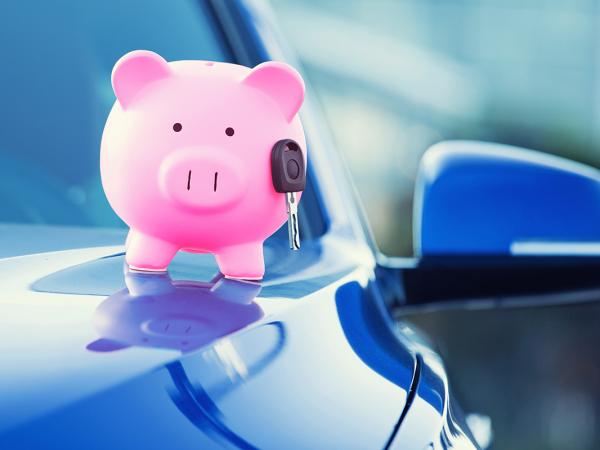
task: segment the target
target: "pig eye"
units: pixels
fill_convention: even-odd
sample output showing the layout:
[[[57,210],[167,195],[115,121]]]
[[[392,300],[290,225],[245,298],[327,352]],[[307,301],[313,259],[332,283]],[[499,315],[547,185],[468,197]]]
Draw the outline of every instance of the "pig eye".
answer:
[[[180,132],[182,130],[182,126],[181,123],[175,123],[173,126],[173,130],[176,132]]]
[[[234,130],[233,128],[229,127],[227,128],[226,128],[225,132],[227,136],[233,136],[235,131]]]

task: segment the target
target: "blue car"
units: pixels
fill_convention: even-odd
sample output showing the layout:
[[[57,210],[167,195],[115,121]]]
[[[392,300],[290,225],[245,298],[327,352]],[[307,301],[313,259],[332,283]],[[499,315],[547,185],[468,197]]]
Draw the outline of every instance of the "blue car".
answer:
[[[576,253],[583,245],[600,240],[599,231],[585,220],[600,216],[595,206],[584,209],[568,226],[552,226],[556,209],[538,207],[536,223],[524,218],[542,186],[558,186],[544,194],[566,208],[578,199],[599,200],[600,176],[592,169],[524,150],[473,142],[449,142],[431,149],[422,161],[415,202],[416,259],[386,258],[377,248],[344,165],[330,141],[317,103],[310,92],[301,114],[309,145],[308,183],[300,204],[301,251],[290,252],[285,226],[265,243],[266,277],[259,283],[223,278],[211,255],[178,254],[166,274],[147,274],[127,270],[124,259],[125,226],[111,210],[102,192],[98,165],[101,130],[114,100],[109,74],[116,59],[137,47],[156,51],[168,60],[199,59],[231,62],[252,67],[266,60],[284,60],[298,67],[268,9],[262,3],[239,0],[62,2],[16,3],[0,6],[0,48],[4,63],[0,75],[1,120],[0,125],[0,363],[0,449],[174,449],[223,448],[464,449],[488,447],[492,434],[487,413],[472,398],[486,395],[468,352],[458,351],[493,329],[493,319],[482,317],[468,341],[457,331],[470,325],[461,313],[475,307],[485,312],[501,303],[526,305],[586,301],[595,295],[595,259]],[[458,398],[468,398],[469,414],[464,413],[448,381],[446,366],[469,383]],[[524,408],[512,392],[514,372],[505,386],[497,379],[493,390],[505,393],[506,408]],[[477,196],[462,186],[474,174],[479,174]],[[437,351],[447,343],[457,359],[444,362]],[[493,348],[482,345],[471,352],[479,359]],[[506,190],[505,179],[516,180],[512,190]],[[425,315],[425,311],[442,311],[442,316]]]

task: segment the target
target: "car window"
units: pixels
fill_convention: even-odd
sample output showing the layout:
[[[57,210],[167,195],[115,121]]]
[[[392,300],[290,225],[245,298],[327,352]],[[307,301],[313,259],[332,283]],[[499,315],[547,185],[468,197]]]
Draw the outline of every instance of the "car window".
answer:
[[[272,0],[274,9],[283,29],[298,53],[310,86],[318,94],[338,146],[345,155],[380,248],[390,255],[412,255],[411,231],[413,186],[420,157],[430,145],[445,139],[478,139],[510,144],[557,154],[595,165],[600,164],[600,96],[598,21],[600,11],[594,1],[567,2],[522,0],[476,2],[463,0],[442,2],[434,0],[379,1],[341,0]]]
[[[4,2],[0,8],[0,54],[3,60],[0,76],[0,222],[65,224],[74,225],[121,226],[121,222],[108,205],[100,185],[99,162],[100,139],[105,120],[115,100],[110,81],[112,67],[119,57],[131,50],[144,49],[156,51],[168,60],[186,59],[231,60],[219,39],[217,31],[202,3],[193,0],[147,1],[142,0],[85,2],[73,0],[47,2]]]

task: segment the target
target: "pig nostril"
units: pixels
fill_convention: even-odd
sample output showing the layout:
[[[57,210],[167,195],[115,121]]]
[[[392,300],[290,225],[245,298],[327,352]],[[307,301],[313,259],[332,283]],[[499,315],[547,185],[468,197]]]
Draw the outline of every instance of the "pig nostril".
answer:
[[[217,188],[217,182],[218,172],[215,172],[214,179],[214,192],[216,192]]]
[[[189,191],[191,187],[191,176],[192,172],[190,169],[188,173],[187,186],[187,190]]]

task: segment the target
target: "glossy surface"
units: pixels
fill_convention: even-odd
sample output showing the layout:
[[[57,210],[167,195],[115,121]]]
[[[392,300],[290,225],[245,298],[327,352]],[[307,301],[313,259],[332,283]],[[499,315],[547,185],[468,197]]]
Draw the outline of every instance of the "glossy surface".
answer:
[[[414,390],[410,407],[402,419],[398,430],[391,441],[389,447],[391,449],[404,449],[413,442],[427,442],[427,448],[438,450],[453,448],[464,450],[477,448],[474,442],[458,424],[460,422],[454,410],[455,406],[450,400],[447,377],[443,365],[439,356],[432,352],[428,345],[419,346],[418,377],[413,386]],[[408,324],[403,322],[402,326],[410,329]],[[425,422],[430,426],[422,426]]]
[[[176,442],[179,448],[210,446],[235,434],[258,448],[281,448],[285,443],[304,448],[312,442],[356,448],[384,446],[405,403],[414,368],[414,354],[389,334],[377,337],[382,330],[368,325],[358,312],[341,314],[338,310],[348,296],[343,287],[353,280],[356,293],[366,287],[368,272],[349,256],[329,262],[330,274],[347,272],[332,279],[323,276],[328,274],[318,260],[301,271],[304,287],[311,284],[311,291],[294,300],[277,297],[256,297],[254,312],[246,329],[221,339],[206,337],[199,350],[182,356],[180,347],[163,341],[132,342],[132,329],[137,331],[138,318],[124,320],[129,304],[113,310],[114,299],[140,304],[140,299],[153,299],[154,306],[143,308],[144,323],[158,323],[165,317],[161,302],[169,298],[168,311],[180,317],[203,313],[205,302],[245,302],[257,291],[229,290],[227,299],[209,293],[205,284],[173,282],[162,277],[149,284],[128,278],[129,292],[119,292],[112,298],[80,294],[69,295],[31,290],[31,277],[42,278],[115,251],[101,248],[18,258],[1,263],[5,293],[1,302],[3,342],[11,336],[12,344],[4,349],[4,361],[14,361],[0,376],[2,431],[0,443],[4,447],[42,445],[51,429],[54,446],[98,448],[132,445],[161,449],[165,442]],[[98,337],[93,322],[113,320],[104,330],[126,329],[117,339],[135,346],[100,353],[85,348]],[[364,342],[375,339],[394,347],[393,358],[385,353],[372,355],[366,363],[345,335],[348,321]],[[329,249],[325,240],[319,253],[343,255],[343,243],[332,242]],[[233,319],[229,311],[226,315],[212,314],[210,320],[228,324]],[[270,280],[272,289],[283,289],[289,281],[283,277]],[[122,257],[108,257],[119,271],[122,267]],[[389,366],[388,375],[380,375],[378,363]],[[184,301],[171,300],[182,289]],[[123,425],[122,434],[114,428],[118,422]],[[215,269],[213,261],[206,269]],[[164,427],[149,426],[160,422]]]
[[[578,249],[571,244],[594,243],[600,241],[600,171],[589,166],[546,154],[504,145],[471,141],[450,141],[434,145],[423,157],[418,178],[415,199],[415,253],[424,256],[438,254],[534,254],[537,247],[540,254],[569,254],[569,247],[575,255]]]
[[[259,320],[263,315],[263,311],[254,301],[261,288],[260,284],[227,279],[220,275],[208,283],[203,283],[188,281],[172,281],[168,274],[152,274],[127,271],[124,276],[128,288],[110,296],[98,306],[93,319],[95,328],[101,337],[87,346],[89,350],[104,352],[135,346],[176,349],[185,352],[191,351],[222,336],[229,334]]]

